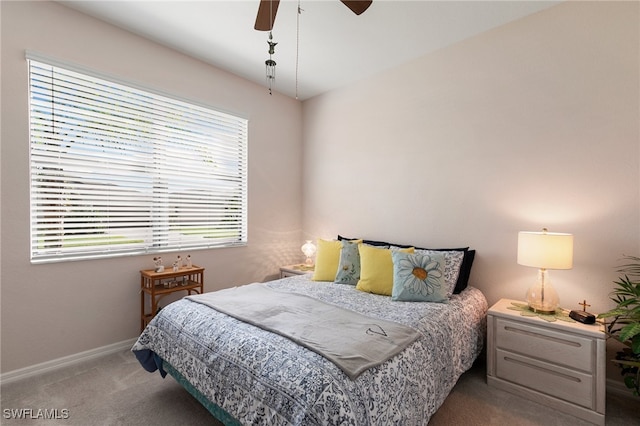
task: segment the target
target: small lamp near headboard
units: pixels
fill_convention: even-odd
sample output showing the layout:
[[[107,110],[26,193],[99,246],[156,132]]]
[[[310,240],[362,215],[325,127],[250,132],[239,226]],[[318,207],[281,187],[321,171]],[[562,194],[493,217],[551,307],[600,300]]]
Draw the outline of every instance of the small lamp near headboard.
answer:
[[[530,310],[539,313],[554,313],[559,305],[559,298],[557,293],[551,285],[548,269],[571,269],[573,265],[573,235],[564,233],[550,233],[544,227],[542,232],[519,232],[518,239],[517,263],[521,265],[539,268],[537,282],[528,290],[526,299]]]
[[[314,261],[313,260],[313,256],[316,252],[316,247],[311,240],[306,240],[305,244],[302,245],[301,249],[304,254],[306,258],[305,263],[306,266],[313,266]]]

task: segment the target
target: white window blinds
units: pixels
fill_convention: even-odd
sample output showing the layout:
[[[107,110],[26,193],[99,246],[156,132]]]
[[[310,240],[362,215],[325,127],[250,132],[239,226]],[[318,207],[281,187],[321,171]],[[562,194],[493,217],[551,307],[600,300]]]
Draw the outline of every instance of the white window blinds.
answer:
[[[30,111],[31,260],[37,262],[242,245],[247,242],[247,120],[228,114],[56,66],[29,59]]]

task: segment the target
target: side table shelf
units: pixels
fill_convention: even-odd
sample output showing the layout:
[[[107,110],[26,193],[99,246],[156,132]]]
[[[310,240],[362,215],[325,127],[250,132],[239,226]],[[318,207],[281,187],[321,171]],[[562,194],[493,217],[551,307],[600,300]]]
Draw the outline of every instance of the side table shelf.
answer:
[[[174,272],[170,267],[162,272],[155,272],[155,270],[141,270],[141,288],[140,292],[141,302],[141,333],[158,311],[158,303],[161,299],[169,294],[181,291],[186,291],[188,295],[195,294],[203,294],[203,282],[204,268],[193,265],[191,268],[183,267]]]

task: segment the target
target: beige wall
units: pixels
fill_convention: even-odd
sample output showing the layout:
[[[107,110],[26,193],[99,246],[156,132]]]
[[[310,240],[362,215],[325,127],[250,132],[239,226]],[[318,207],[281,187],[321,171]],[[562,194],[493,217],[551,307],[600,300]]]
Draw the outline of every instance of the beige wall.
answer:
[[[299,102],[276,94],[269,96],[265,87],[259,86],[52,2],[1,2],[2,105],[1,140],[2,146],[1,301],[2,373],[133,338],[139,333],[139,269],[152,267],[151,256],[137,256],[105,260],[72,262],[44,265],[31,265],[29,261],[29,203],[27,77],[25,48],[169,93],[249,117],[249,242],[248,247],[191,252],[195,263],[205,267],[205,291],[264,279],[277,273],[279,264],[300,261],[301,229],[301,106]]]
[[[517,231],[542,229],[575,234],[574,269],[567,271],[550,271],[564,307],[578,309],[577,303],[585,298],[595,313],[610,308],[609,296],[619,259],[623,254],[640,255],[639,200],[639,10],[637,2],[567,2],[419,59],[358,84],[311,99],[303,104],[304,156],[303,228],[308,235],[329,238],[338,234],[434,247],[471,246],[478,251],[471,278],[472,284],[483,290],[491,304],[502,297],[522,299],[535,278],[536,270],[516,264]]]

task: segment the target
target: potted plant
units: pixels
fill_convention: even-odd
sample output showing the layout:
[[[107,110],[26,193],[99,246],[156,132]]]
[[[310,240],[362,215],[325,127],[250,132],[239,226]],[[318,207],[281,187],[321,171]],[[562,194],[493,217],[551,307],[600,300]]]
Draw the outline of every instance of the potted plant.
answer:
[[[640,258],[632,256],[625,256],[626,263],[617,270],[625,275],[614,282],[615,287],[609,298],[616,303],[616,307],[607,312],[599,314],[598,318],[605,319],[606,330],[607,336],[615,338],[624,344],[622,350],[618,352],[614,361],[620,368],[626,387],[632,389],[635,396],[640,396]]]

